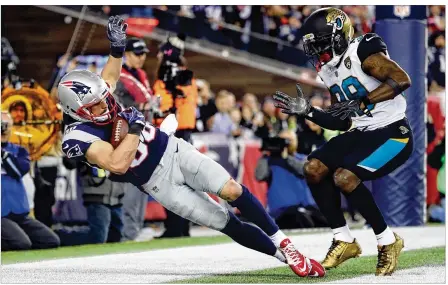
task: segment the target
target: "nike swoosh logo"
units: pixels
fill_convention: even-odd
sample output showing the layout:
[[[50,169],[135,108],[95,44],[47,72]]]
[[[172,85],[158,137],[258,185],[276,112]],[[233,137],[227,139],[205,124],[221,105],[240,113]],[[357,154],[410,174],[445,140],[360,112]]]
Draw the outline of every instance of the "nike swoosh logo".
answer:
[[[301,268],[301,271],[305,272],[306,268],[306,264],[307,266],[306,262],[307,264],[306,259],[306,257],[303,261],[303,268]]]
[[[318,272],[314,272],[312,275],[311,273],[307,276],[314,277],[318,277],[319,276]]]
[[[366,38],[366,40],[367,42],[376,37],[377,36],[373,36],[369,38]]]
[[[62,149],[64,150],[68,148],[69,146],[67,143],[65,146],[64,145]]]

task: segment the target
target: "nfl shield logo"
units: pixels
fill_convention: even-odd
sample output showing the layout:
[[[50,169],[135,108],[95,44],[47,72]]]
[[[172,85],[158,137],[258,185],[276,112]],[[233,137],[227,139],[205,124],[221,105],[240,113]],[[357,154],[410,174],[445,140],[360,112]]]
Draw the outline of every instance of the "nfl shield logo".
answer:
[[[411,9],[409,5],[395,5],[394,8],[394,15],[402,19],[406,17],[410,16]]]
[[[350,57],[347,57],[344,61],[344,63],[347,69],[351,69],[351,62]]]

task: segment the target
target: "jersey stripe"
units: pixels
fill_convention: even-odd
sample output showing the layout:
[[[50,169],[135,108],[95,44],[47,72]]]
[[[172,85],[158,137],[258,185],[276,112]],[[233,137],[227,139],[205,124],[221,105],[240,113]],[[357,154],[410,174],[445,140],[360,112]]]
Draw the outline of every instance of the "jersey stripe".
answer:
[[[74,140],[83,141],[81,142],[91,143],[98,140],[102,140],[97,136],[96,136],[84,131],[75,129],[64,136],[63,141],[64,142],[71,139]]]

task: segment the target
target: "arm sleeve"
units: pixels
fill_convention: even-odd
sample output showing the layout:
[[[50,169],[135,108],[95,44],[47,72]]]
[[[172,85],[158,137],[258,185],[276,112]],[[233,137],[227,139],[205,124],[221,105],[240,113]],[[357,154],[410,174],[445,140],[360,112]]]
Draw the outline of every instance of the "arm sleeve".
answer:
[[[257,181],[267,181],[271,175],[268,163],[268,159],[266,157],[262,157],[258,160],[257,165],[255,171],[255,177]]]
[[[357,54],[360,60],[361,64],[363,63],[365,59],[369,57],[371,55],[376,53],[381,52],[385,53],[387,56],[387,47],[385,43],[380,36],[374,33],[366,33],[360,42],[357,50]]]
[[[333,130],[346,131],[350,129],[352,122],[351,118],[349,117],[344,120],[341,120],[341,119],[323,111],[319,109],[312,107],[312,111],[306,116],[306,120],[307,119],[326,129]]]

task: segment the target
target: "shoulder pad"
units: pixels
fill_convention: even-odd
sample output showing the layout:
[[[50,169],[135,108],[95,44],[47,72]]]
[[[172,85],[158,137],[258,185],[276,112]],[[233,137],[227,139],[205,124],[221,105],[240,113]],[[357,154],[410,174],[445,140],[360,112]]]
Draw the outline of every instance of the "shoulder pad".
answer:
[[[362,64],[365,59],[371,55],[380,52],[387,54],[387,47],[386,45],[380,36],[375,33],[368,33],[363,36],[362,36],[358,38],[361,38],[358,46],[357,53],[361,63]]]

